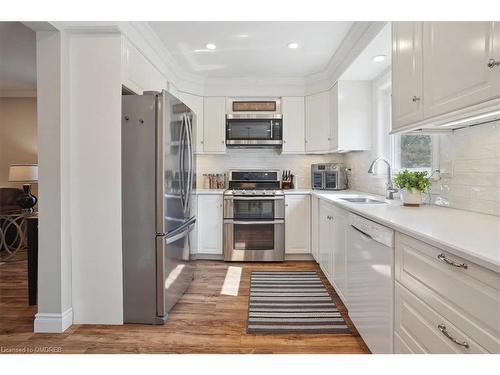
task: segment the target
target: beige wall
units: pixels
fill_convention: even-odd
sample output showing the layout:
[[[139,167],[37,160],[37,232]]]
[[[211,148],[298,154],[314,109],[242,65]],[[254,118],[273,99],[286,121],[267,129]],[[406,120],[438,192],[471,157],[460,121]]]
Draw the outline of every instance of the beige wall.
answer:
[[[36,98],[16,98],[0,97],[0,187],[22,187],[22,184],[8,183],[8,174],[10,164],[29,163],[37,163],[37,113],[36,109],[37,105]],[[33,184],[33,193],[37,196],[37,185]]]

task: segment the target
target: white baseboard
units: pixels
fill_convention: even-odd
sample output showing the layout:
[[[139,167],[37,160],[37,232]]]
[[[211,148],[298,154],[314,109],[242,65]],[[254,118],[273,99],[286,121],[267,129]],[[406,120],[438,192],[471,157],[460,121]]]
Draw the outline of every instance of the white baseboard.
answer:
[[[285,254],[285,261],[314,261],[314,260],[313,256],[309,253],[304,253],[302,254]]]
[[[34,328],[34,333],[62,333],[73,324],[73,314],[72,307],[60,314],[56,313],[38,313],[35,315]]]

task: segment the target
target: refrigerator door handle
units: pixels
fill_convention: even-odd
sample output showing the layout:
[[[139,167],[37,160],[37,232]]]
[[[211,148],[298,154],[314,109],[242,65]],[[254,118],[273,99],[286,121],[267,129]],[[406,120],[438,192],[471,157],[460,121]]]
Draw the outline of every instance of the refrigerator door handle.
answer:
[[[185,225],[183,225],[181,230],[180,228],[170,235],[166,236],[165,240],[167,245],[172,243],[178,240],[183,237],[194,229],[195,220],[191,220]]]
[[[180,189],[181,201],[182,207],[184,207],[186,198],[185,192],[184,167],[184,156],[185,148],[184,143],[185,137],[185,123],[184,118],[183,116],[181,123],[180,135],[179,144],[180,148],[179,157],[179,173]]]
[[[193,161],[194,157],[193,156],[193,139],[192,135],[191,122],[188,115],[185,114],[186,127],[186,131],[188,140],[188,178],[187,193],[185,210],[188,217],[191,214],[188,211],[190,207],[191,197],[193,189],[194,176]]]

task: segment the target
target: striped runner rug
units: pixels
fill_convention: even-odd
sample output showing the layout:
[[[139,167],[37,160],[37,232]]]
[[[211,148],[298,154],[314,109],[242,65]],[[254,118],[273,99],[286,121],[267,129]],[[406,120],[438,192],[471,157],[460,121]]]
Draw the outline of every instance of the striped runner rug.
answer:
[[[340,333],[345,334],[351,332],[321,280],[315,271],[272,272],[259,271],[251,273],[251,280],[247,332],[252,333]]]

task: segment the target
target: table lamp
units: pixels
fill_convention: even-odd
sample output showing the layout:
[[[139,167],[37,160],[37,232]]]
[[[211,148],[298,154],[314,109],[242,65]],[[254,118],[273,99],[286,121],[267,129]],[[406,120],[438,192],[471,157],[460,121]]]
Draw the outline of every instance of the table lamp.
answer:
[[[29,213],[33,213],[33,208],[37,202],[37,197],[31,193],[31,183],[36,183],[38,180],[38,164],[11,164],[9,170],[9,182],[19,182],[23,183],[23,194],[17,199],[17,203],[22,207],[25,212]]]

